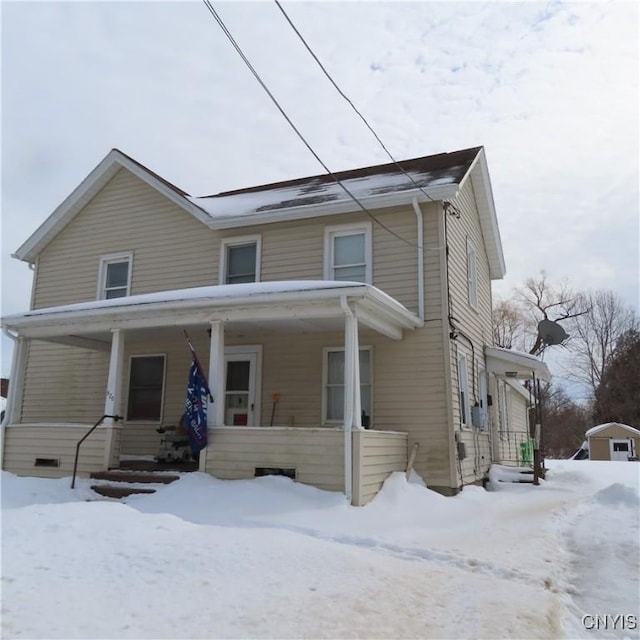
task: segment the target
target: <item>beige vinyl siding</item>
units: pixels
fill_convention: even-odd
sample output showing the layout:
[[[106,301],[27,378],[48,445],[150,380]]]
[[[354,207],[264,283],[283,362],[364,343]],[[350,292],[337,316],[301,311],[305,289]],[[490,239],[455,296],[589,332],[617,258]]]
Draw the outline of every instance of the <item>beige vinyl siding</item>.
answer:
[[[133,264],[131,290],[133,294],[209,285],[217,283],[218,253],[213,232],[182,209],[126,170],[121,169],[43,250],[39,256],[35,283],[34,308],[55,306],[96,299],[97,295],[100,256],[125,251],[133,251]]]
[[[93,425],[68,425],[46,424],[31,425],[24,424],[6,427],[3,470],[19,475],[53,478],[72,476],[76,445]],[[81,447],[78,462],[78,476],[87,476],[91,472],[105,469],[105,444],[108,428],[99,426],[85,441]],[[59,461],[59,467],[35,466],[35,458],[54,459]]]
[[[356,506],[365,505],[375,496],[391,473],[406,470],[408,455],[408,438],[407,433],[372,431],[364,431],[352,432],[354,469],[353,501]]]
[[[109,359],[109,353],[36,340],[29,340],[28,345],[28,352],[23,391],[23,410],[20,422],[27,423],[53,422],[70,423],[93,423],[103,416]]]
[[[452,314],[461,333],[456,340],[451,341],[452,392],[454,429],[460,429],[461,421],[458,382],[458,359],[462,354],[467,358],[469,403],[472,407],[478,400],[478,364],[484,365],[484,345],[492,345],[492,330],[491,313],[492,303],[489,267],[471,180],[467,180],[459,194],[453,202],[461,214],[460,218],[449,216],[447,220],[449,255],[449,288],[451,300]],[[474,429],[463,429],[461,436],[466,446],[467,459],[458,462],[458,475],[462,469],[462,484],[480,481],[485,475],[491,460],[489,436],[490,431],[473,433]],[[467,242],[472,241],[477,257],[477,305],[475,309],[470,306],[467,270]]]
[[[207,449],[206,471],[221,479],[232,479],[253,478],[257,467],[296,469],[296,481],[328,490],[344,491],[344,435],[341,429],[292,429],[280,427],[269,428],[233,427],[223,427],[209,430],[210,445]]]

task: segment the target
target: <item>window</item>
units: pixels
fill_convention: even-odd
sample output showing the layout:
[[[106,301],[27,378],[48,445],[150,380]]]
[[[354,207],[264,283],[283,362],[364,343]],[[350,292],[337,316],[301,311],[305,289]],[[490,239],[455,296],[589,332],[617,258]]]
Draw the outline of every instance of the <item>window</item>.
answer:
[[[150,356],[131,356],[130,369],[128,399],[127,420],[133,421],[137,420],[159,422],[162,414],[162,405],[165,371],[165,355],[154,355]]]
[[[133,259],[133,252],[122,252],[124,253],[113,254],[102,256],[100,260],[98,295],[98,299],[110,299],[122,297],[130,295],[131,277],[131,267]]]
[[[467,267],[468,289],[468,298],[469,304],[472,308],[477,309],[478,303],[477,264],[477,254],[475,246],[472,241],[468,239],[467,242]]]
[[[482,430],[486,430],[488,427],[488,413],[487,390],[487,381],[486,372],[483,367],[478,366],[477,374],[478,378],[478,403],[480,416],[479,417],[480,422],[478,426]]]
[[[327,227],[325,231],[325,253],[324,276],[325,280],[350,281],[372,283],[371,238],[371,225],[367,223],[355,225],[343,225],[332,227]]]
[[[458,359],[458,376],[459,398],[459,409],[461,426],[466,427],[471,425],[470,414],[469,389],[468,384],[467,361],[465,356],[460,356]]]
[[[324,383],[323,406],[323,422],[330,422],[335,423],[342,422],[344,418],[344,369],[345,361],[343,348],[329,348],[324,351],[323,373]],[[371,347],[360,348],[360,388],[361,408],[367,418],[371,416],[372,402]]]
[[[220,284],[233,284],[257,282],[260,280],[260,271],[261,247],[260,236],[246,236],[244,237],[230,238],[222,241],[221,246]]]

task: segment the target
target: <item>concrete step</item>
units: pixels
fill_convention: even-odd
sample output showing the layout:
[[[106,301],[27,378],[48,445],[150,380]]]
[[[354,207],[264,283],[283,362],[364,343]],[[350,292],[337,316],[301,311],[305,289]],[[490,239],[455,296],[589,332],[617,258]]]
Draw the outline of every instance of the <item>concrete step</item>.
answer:
[[[144,472],[136,472],[117,470],[94,472],[90,474],[90,479],[101,480],[106,480],[110,482],[132,483],[169,484],[179,479],[178,475],[162,473]]]
[[[106,497],[117,498],[122,498],[134,494],[150,494],[155,493],[155,489],[127,486],[103,485],[94,485],[90,488],[97,493]]]

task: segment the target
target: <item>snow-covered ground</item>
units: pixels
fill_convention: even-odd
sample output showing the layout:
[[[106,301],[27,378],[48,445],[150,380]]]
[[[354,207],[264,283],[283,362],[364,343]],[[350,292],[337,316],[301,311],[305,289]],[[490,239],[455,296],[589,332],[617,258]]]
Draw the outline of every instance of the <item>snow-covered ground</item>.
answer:
[[[200,473],[187,474],[151,495],[133,496],[122,502],[99,498],[84,480],[75,491],[69,490],[69,480],[48,480],[2,475],[2,638],[637,638],[639,591],[639,464],[549,460],[550,471],[541,487],[500,483],[495,492],[469,486],[456,498],[445,498],[423,487],[417,477],[407,484],[403,474],[393,475],[373,502],[365,508],[350,508],[339,494],[324,492],[277,476],[244,481],[221,481]]]

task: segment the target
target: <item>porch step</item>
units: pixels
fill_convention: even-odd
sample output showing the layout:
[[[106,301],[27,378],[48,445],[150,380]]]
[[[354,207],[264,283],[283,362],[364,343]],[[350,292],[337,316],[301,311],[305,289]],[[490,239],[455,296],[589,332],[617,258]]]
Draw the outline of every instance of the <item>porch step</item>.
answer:
[[[105,480],[112,482],[133,483],[169,484],[179,479],[179,476],[165,473],[141,472],[136,472],[117,470],[94,472],[90,474],[90,479]]]
[[[94,485],[90,488],[97,493],[106,497],[117,498],[122,498],[134,494],[150,494],[155,493],[155,489],[127,486],[103,485]]]

